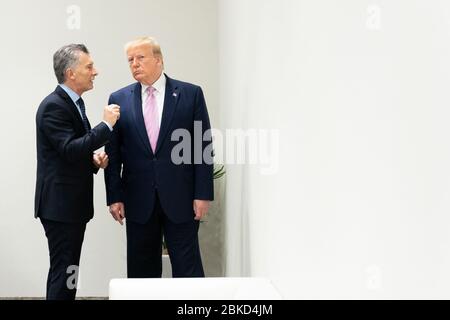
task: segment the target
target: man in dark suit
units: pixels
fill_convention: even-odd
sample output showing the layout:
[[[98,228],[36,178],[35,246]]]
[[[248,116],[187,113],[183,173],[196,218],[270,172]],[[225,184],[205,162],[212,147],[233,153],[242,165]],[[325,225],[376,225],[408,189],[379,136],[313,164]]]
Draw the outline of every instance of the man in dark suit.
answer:
[[[36,115],[37,161],[37,176],[35,198],[35,217],[39,217],[44,228],[49,247],[50,265],[47,282],[47,299],[55,299],[74,300],[76,293],[76,283],[81,250],[86,224],[93,216],[93,173],[108,165],[108,158],[105,153],[94,154],[95,150],[105,145],[109,140],[114,126],[120,114],[118,106],[105,106],[103,116],[103,121],[92,129],[86,116],[84,103],[80,95],[93,88],[93,81],[97,73],[86,46],[79,44],[72,44],[60,48],[53,56],[54,70],[59,84],[54,91],[41,102]]]
[[[209,209],[209,203],[213,198],[213,170],[211,146],[210,124],[205,101],[201,88],[195,85],[171,79],[163,73],[163,58],[160,47],[153,38],[145,37],[126,44],[126,53],[132,74],[137,82],[115,92],[110,96],[109,103],[121,105],[121,117],[115,126],[112,138],[105,150],[109,156],[109,166],[104,170],[108,204],[113,218],[122,224],[126,216],[127,248],[127,263],[128,277],[136,278],[161,277],[162,271],[162,235],[166,242],[172,266],[173,277],[203,277],[204,273],[200,253],[198,238],[199,222]],[[186,148],[181,148],[177,140],[182,136],[186,138],[183,142]]]

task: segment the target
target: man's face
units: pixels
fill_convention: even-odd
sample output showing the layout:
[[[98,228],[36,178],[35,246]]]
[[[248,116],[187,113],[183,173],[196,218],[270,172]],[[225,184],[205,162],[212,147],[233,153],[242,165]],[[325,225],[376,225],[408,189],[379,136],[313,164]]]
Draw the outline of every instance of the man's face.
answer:
[[[81,96],[82,93],[92,89],[93,87],[93,82],[98,73],[96,69],[95,70],[93,61],[89,55],[83,52],[79,52],[79,60],[78,64],[74,67],[69,69],[69,74],[68,79],[72,84],[76,92]]]
[[[162,59],[158,56],[153,54],[151,45],[147,44],[138,45],[130,47],[127,51],[127,56],[131,72],[133,76],[137,81],[146,85],[151,85],[158,79],[161,74],[162,70]]]

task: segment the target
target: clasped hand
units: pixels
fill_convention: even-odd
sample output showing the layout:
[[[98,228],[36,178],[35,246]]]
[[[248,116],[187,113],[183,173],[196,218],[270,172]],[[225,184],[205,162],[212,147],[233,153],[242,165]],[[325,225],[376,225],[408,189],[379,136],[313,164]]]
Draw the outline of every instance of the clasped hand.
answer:
[[[94,153],[93,158],[93,162],[96,167],[99,168],[105,169],[108,165],[109,162],[108,155],[103,151],[99,153]]]

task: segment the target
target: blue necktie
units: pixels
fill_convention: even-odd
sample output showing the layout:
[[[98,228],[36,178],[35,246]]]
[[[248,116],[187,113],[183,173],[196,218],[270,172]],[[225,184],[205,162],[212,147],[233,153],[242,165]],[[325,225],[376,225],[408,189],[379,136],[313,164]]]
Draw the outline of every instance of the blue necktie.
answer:
[[[81,112],[83,124],[86,131],[87,132],[89,132],[89,123],[86,114],[85,105],[83,99],[80,97],[77,101],[78,105],[79,105]]]

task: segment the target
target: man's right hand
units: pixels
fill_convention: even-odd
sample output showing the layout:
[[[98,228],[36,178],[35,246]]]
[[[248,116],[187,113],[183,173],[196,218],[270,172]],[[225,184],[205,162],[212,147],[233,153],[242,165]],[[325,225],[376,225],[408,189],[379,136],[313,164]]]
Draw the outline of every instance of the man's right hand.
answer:
[[[103,120],[110,124],[112,128],[114,126],[117,121],[120,117],[120,106],[113,104],[111,105],[105,106],[104,109]]]
[[[119,222],[122,226],[123,224],[123,220],[125,217],[124,203],[122,202],[116,202],[118,203],[114,203],[109,206],[109,211],[115,220]]]

